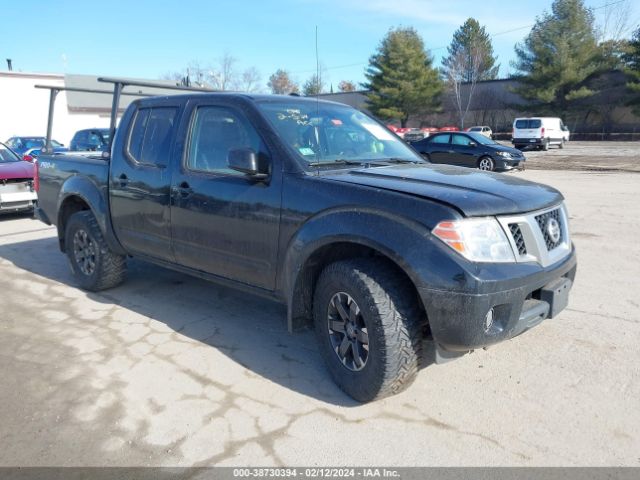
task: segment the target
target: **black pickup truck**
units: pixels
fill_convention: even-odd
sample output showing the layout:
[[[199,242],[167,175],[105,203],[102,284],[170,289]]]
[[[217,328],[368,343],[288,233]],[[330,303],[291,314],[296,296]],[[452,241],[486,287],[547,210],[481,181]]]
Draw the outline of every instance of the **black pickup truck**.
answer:
[[[115,287],[125,279],[126,259],[130,256],[280,300],[287,304],[289,330],[313,325],[330,373],[341,388],[358,401],[368,401],[398,392],[412,382],[419,368],[424,340],[433,340],[438,363],[513,337],[557,314],[566,306],[576,270],[576,255],[570,237],[567,212],[561,194],[552,188],[510,176],[455,167],[431,165],[380,123],[361,112],[341,104],[300,97],[212,93],[139,98],[124,112],[110,151],[95,156],[41,155],[38,164],[38,218],[57,227],[60,249],[67,254],[80,287],[94,291]]]

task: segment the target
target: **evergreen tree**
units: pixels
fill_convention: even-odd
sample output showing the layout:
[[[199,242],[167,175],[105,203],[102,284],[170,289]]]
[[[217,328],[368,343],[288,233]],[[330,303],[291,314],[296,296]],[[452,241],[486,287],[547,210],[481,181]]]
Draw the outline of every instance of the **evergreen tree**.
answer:
[[[629,43],[629,48],[628,53],[623,57],[627,67],[626,71],[631,78],[627,85],[632,95],[631,101],[629,103],[634,107],[633,110],[636,115],[640,116],[640,27],[638,27]]]
[[[601,65],[598,60],[600,54],[596,39],[593,12],[585,7],[583,0],[554,0],[551,13],[545,13],[536,23],[523,43],[516,45],[515,49],[518,59],[513,65],[519,72],[519,86],[514,91],[530,101],[539,109],[558,114],[565,112],[576,100],[590,96],[596,93],[584,85],[584,80],[599,70]]]
[[[323,92],[324,88],[324,84],[322,81],[321,77],[314,73],[305,83],[303,86],[303,95],[310,96],[317,95]]]
[[[386,120],[395,119],[399,120],[404,128],[410,116],[423,112],[439,110],[443,85],[438,72],[432,65],[432,58],[426,53],[423,41],[414,28],[400,28],[389,31],[380,44],[375,54],[371,56],[365,74],[368,81],[362,86],[369,90],[367,105],[373,114]]]

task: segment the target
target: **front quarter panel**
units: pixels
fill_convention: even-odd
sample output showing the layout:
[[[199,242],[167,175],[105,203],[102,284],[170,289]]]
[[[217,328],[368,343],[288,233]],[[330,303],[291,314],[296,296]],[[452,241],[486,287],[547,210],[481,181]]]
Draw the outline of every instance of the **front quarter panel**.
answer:
[[[430,235],[430,229],[441,220],[459,218],[460,214],[445,205],[408,195],[376,188],[365,187],[308,176],[296,177],[291,176],[285,184],[280,247],[282,261],[278,282],[278,290],[289,306],[289,319],[311,315],[306,306],[300,306],[299,286],[305,266],[315,252],[338,243],[361,245],[375,250],[387,257],[406,272],[415,285],[429,285],[444,289],[460,289],[468,281],[473,281],[454,259],[443,251],[444,246]]]

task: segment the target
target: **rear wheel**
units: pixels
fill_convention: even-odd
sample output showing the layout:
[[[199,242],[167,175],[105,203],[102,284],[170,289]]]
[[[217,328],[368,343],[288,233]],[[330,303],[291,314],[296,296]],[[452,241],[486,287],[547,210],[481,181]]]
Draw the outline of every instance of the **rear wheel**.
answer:
[[[486,171],[491,171],[495,170],[495,163],[491,157],[486,156],[479,158],[477,166],[479,170]]]
[[[114,287],[121,283],[124,279],[126,271],[126,257],[115,253],[110,250],[92,212],[88,211],[81,211],[72,215],[69,219],[66,227],[65,238],[66,252],[75,277],[82,288],[92,291],[98,291]]]
[[[416,375],[421,354],[420,311],[411,293],[412,287],[409,282],[384,263],[367,259],[352,260],[335,262],[324,269],[318,280],[314,296],[314,323],[320,349],[330,373],[337,385],[355,400],[366,402],[400,392],[412,383]]]
[[[559,149],[563,149],[564,147],[565,140],[563,139],[562,139],[559,145]]]
[[[548,151],[549,147],[549,141],[548,139],[544,139],[541,147],[543,151]]]
[[[429,154],[425,152],[421,152],[421,156],[426,160],[430,162],[431,160],[431,158]]]

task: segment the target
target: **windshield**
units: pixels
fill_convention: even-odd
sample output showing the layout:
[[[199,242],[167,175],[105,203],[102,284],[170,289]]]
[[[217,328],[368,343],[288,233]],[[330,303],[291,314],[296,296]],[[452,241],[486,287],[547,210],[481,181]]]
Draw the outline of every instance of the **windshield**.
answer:
[[[0,144],[0,163],[18,162],[22,160],[15,154],[15,153],[5,146]]]
[[[296,100],[289,100],[257,102],[259,107],[280,136],[307,166],[322,163],[363,163],[379,160],[389,160],[419,162],[425,162],[405,144],[383,126],[363,113],[347,106]]]
[[[490,145],[498,143],[483,134],[473,132],[469,132],[468,134],[476,143],[484,145]]]

